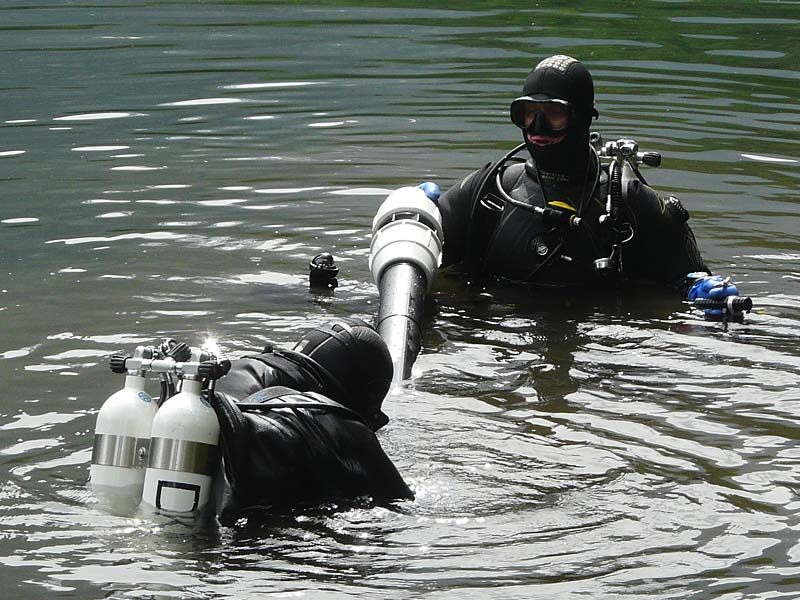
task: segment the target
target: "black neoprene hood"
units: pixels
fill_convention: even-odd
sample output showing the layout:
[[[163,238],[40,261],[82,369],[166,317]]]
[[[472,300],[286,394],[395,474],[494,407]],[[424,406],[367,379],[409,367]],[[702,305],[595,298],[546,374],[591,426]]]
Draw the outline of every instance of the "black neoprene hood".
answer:
[[[522,95],[512,102],[512,115],[522,101],[545,101],[561,100],[569,102],[576,110],[586,115],[597,117],[598,113],[594,106],[594,89],[592,77],[590,73],[583,63],[571,57],[563,55],[555,55],[541,61],[528,75],[523,86]]]
[[[390,353],[384,341],[373,327],[361,319],[351,318],[340,318],[311,330],[295,345],[294,350],[311,358],[327,371],[340,384],[343,395],[331,398],[359,413],[376,430],[388,422],[388,418],[381,410],[382,402],[390,387],[393,375],[393,367]]]

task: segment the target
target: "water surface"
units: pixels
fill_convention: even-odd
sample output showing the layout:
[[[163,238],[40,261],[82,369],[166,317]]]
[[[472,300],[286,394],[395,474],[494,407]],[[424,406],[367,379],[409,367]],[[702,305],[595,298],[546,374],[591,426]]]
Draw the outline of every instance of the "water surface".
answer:
[[[0,119],[0,378],[6,385],[0,416],[0,579],[14,598],[130,598],[370,597],[591,598],[796,598],[800,578],[798,442],[800,275],[798,47],[799,4],[795,2],[655,1],[622,5],[470,2],[314,3],[221,1],[96,3],[49,1],[7,3],[0,8],[3,109]],[[433,179],[444,188],[518,143],[506,110],[527,72],[541,57],[568,53],[585,61],[595,75],[600,132],[607,139],[629,137],[664,156],[663,166],[644,173],[655,188],[683,199],[706,261],[756,298],[758,310],[726,331],[693,315],[676,299],[651,289],[612,297],[471,286],[449,274],[439,280],[413,380],[384,405],[392,420],[379,439],[417,493],[417,500],[388,509],[324,507],[230,530],[149,515],[115,516],[103,510],[85,488],[95,416],[103,400],[122,384],[105,366],[109,355],[170,336],[197,343],[210,334],[233,356],[271,341],[286,345],[330,316],[375,316],[379,299],[366,267],[371,219],[384,196],[396,187]],[[307,261],[322,250],[333,252],[342,271],[334,293],[308,292]]]

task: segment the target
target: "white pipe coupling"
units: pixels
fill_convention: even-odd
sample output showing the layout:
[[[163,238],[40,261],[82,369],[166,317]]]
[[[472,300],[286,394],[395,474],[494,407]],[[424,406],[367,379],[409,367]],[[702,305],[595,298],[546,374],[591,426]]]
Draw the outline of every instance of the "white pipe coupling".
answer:
[[[441,215],[437,206],[417,187],[404,187],[396,190],[389,195],[379,208],[373,222],[369,262],[369,267],[375,283],[379,285],[384,272],[390,266],[399,262],[410,263],[421,269],[425,275],[427,292],[431,291],[438,268],[441,264],[443,231]]]

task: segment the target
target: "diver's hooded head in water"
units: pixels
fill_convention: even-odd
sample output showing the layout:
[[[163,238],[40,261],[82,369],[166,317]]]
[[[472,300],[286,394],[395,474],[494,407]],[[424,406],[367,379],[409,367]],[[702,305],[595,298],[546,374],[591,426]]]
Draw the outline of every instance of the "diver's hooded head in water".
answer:
[[[381,410],[382,402],[390,387],[393,375],[393,368],[390,354],[386,344],[374,328],[361,319],[340,318],[313,329],[301,338],[292,350],[308,356],[327,371],[342,388],[334,399],[358,413],[376,431],[390,420]]]
[[[583,176],[588,158],[589,129],[593,117],[597,117],[598,113],[594,106],[594,87],[591,75],[586,67],[579,61],[568,56],[556,55],[543,60],[528,75],[524,83],[521,96],[512,101],[510,112],[511,121],[523,130],[524,141],[533,159],[544,171]]]

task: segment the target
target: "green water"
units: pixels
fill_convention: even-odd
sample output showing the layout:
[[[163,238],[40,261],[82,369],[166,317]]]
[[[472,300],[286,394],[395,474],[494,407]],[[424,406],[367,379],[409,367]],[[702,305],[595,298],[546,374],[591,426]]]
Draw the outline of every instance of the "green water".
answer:
[[[798,43],[800,3],[682,1],[597,3],[379,2],[50,2],[0,4],[0,89],[0,379],[5,385],[0,414],[0,580],[15,598],[247,598],[260,596],[407,598],[793,598],[800,576],[798,451],[800,278]],[[517,144],[519,133],[508,121],[508,105],[536,61],[559,52],[583,59],[595,77],[599,132],[608,140],[626,136],[663,155],[662,167],[644,172],[653,187],[682,197],[706,261],[756,299],[757,311],[727,331],[694,317],[680,302],[657,293],[575,297],[499,288],[487,295],[446,274],[437,283],[413,380],[385,402],[392,421],[379,438],[418,496],[390,511],[325,509],[278,519],[256,529],[209,529],[154,516],[118,517],[101,510],[85,488],[96,410],[121,383],[105,367],[109,355],[170,336],[196,343],[210,333],[233,356],[271,340],[286,345],[330,316],[375,316],[379,300],[367,266],[371,219],[389,190],[429,179],[445,188]],[[341,269],[340,286],[331,295],[308,292],[307,261],[322,250],[333,252]]]

